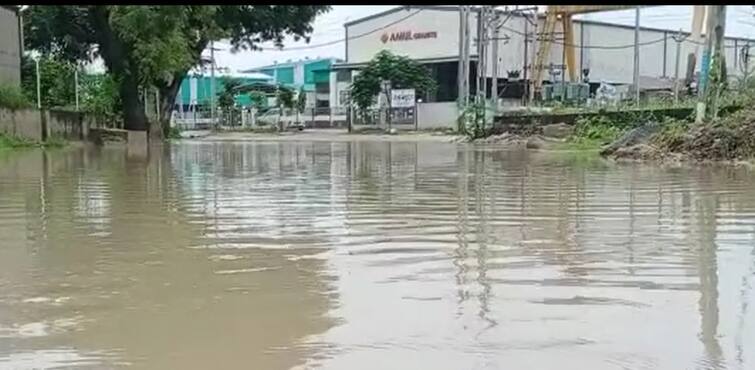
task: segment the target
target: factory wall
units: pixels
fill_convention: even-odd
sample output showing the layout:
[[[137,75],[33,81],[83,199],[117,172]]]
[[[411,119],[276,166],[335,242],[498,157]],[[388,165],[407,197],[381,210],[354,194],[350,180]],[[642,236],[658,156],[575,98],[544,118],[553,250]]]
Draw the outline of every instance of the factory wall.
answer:
[[[379,50],[388,50],[396,54],[408,56],[414,59],[438,58],[458,56],[459,52],[459,11],[446,6],[438,9],[420,8],[412,8],[403,9],[354,24],[346,24],[346,31],[348,39],[346,50],[346,63],[361,63],[368,62]],[[476,29],[476,14],[472,13],[470,17],[470,34],[474,34]],[[410,40],[404,37],[407,33],[412,35]],[[473,42],[471,49],[474,54],[476,47]]]

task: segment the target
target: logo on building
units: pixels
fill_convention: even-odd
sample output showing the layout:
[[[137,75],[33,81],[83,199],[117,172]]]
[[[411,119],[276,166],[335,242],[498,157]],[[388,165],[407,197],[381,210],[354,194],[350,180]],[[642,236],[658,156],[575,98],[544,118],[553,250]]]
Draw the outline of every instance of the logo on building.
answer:
[[[425,32],[400,31],[402,32],[386,33],[382,34],[380,39],[383,43],[392,42],[417,40],[424,39],[437,38],[437,32],[433,31]]]

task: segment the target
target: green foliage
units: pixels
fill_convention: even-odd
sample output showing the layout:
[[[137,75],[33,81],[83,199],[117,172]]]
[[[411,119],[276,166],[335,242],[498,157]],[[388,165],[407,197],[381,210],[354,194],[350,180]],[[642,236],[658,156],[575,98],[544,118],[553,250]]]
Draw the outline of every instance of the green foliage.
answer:
[[[592,117],[583,117],[578,119],[575,128],[573,135],[568,139],[569,143],[573,148],[584,149],[593,148],[608,144],[619,138],[625,132],[629,129],[629,125],[609,119],[605,114]]]
[[[224,90],[218,95],[218,106],[225,110],[233,108],[235,104],[234,98],[236,94],[235,88],[241,85],[241,80],[225,77],[224,76],[223,81]]]
[[[118,82],[112,75],[104,74],[88,75],[80,76],[80,98],[81,110],[85,112],[89,112],[112,119],[119,115],[121,104],[118,89]]]
[[[16,109],[25,108],[31,106],[25,95],[23,93],[21,89],[15,86],[3,84],[0,84],[0,107],[12,109]]]
[[[306,107],[306,93],[302,87],[298,92],[296,104],[296,109],[299,113],[303,113]]]
[[[8,149],[31,148],[35,147],[50,148],[57,148],[65,146],[67,143],[64,139],[54,136],[43,142],[39,142],[22,137],[4,134],[0,132],[0,149]]]
[[[252,106],[258,109],[259,110],[266,106],[267,96],[266,94],[259,91],[253,91],[249,93],[251,102],[252,102]]]
[[[484,129],[485,117],[485,108],[483,104],[477,103],[472,103],[464,108],[460,117],[459,118],[459,130],[462,134],[474,139],[482,137],[486,134]]]
[[[168,139],[180,139],[182,138],[181,131],[179,128],[175,127],[169,127],[166,133],[165,134],[165,138]]]
[[[5,148],[9,148],[13,149],[17,148],[34,147],[36,143],[32,141],[25,138],[9,135],[3,134],[5,133],[0,133],[0,149]]]
[[[42,56],[39,63],[41,102],[42,107],[46,109],[55,108],[67,108],[75,106],[75,66],[59,58],[48,56]],[[28,100],[37,102],[37,82],[36,63],[29,55],[22,58],[22,88]]]
[[[287,87],[283,86],[279,86],[277,93],[277,97],[278,105],[283,108],[288,109],[293,109],[295,106],[294,95],[294,91]]]
[[[202,63],[202,53],[212,40],[229,39],[234,49],[256,49],[261,42],[271,41],[280,47],[286,35],[298,40],[313,32],[311,24],[316,16],[329,10],[329,6],[275,5],[238,5],[234,6],[202,5],[32,5],[25,12],[25,46],[46,55],[54,55],[65,61],[90,61],[98,56],[102,58],[109,72],[118,83],[122,102],[127,103],[123,108],[124,118],[138,121],[144,118],[142,102],[138,97],[140,88],[153,86],[159,89],[163,108],[173,104],[180,82],[190,69]],[[134,122],[133,127],[140,127],[143,122]]]
[[[386,80],[390,81],[392,89],[399,89],[414,88],[419,96],[434,91],[437,87],[427,68],[404,56],[395,55],[386,50],[381,50],[355,78],[352,84],[351,93],[352,100],[360,110],[364,110],[371,106],[379,93],[389,94],[389,91],[381,91],[381,83]]]

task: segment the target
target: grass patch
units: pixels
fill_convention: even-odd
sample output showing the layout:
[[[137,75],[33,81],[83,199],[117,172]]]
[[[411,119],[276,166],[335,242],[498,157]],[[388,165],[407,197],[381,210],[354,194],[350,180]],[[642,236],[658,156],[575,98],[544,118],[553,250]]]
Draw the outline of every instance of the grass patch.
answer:
[[[609,144],[617,139],[629,129],[629,125],[623,122],[619,122],[612,120],[605,116],[597,116],[593,117],[578,118],[574,132],[563,145],[563,149],[582,150],[596,150],[605,145]]]
[[[39,146],[39,143],[25,138],[0,133],[0,148],[8,148],[12,149],[23,148],[28,148],[32,147]]]
[[[181,131],[178,127],[170,127],[165,134],[165,139],[168,140],[176,139],[180,139],[182,138]]]
[[[36,141],[21,137],[0,133],[0,149],[11,149],[34,148],[61,148],[67,145],[67,141],[65,139],[55,136],[43,142]]]

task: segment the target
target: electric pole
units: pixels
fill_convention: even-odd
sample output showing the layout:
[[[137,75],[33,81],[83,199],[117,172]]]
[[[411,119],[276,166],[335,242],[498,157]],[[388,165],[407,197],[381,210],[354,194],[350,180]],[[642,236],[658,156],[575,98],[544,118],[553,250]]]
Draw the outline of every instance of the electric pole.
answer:
[[[457,100],[459,108],[462,108],[464,104],[464,45],[465,44],[464,39],[465,34],[464,29],[464,6],[459,6],[459,36],[458,40],[459,48],[459,57],[457,69]]]
[[[697,104],[696,117],[696,122],[702,122],[704,118],[715,118],[717,114],[717,99],[719,84],[722,78],[723,66],[725,62],[723,50],[723,37],[725,30],[725,6],[716,5],[714,6],[708,6],[708,17],[706,27],[706,40],[701,67],[698,91],[698,96],[699,100]],[[710,77],[713,77],[713,81],[709,81]]]
[[[460,45],[459,74],[459,93],[458,91],[460,108],[464,107],[468,104],[469,96],[470,53],[469,22],[469,6],[460,6]]]
[[[493,30],[492,59],[491,63],[492,71],[492,75],[491,96],[493,103],[493,109],[496,114],[498,111],[498,51],[500,35],[500,26],[501,28],[499,13],[493,9],[494,13],[493,20]]]
[[[475,101],[482,103],[479,100],[484,98],[481,92],[484,87],[484,73],[485,75],[484,66],[484,27],[485,19],[485,6],[480,6],[477,10],[477,34],[476,38],[477,42],[477,70],[476,77],[477,77]]]
[[[635,103],[639,106],[640,101],[640,75],[639,70],[640,66],[639,49],[639,39],[640,17],[640,7],[638,6],[635,10],[635,20],[634,43],[634,68],[633,83],[635,91]]]
[[[210,94],[211,125],[215,126],[215,97],[216,99],[215,92],[215,65],[214,50],[215,50],[213,41],[210,42],[211,66]]]

